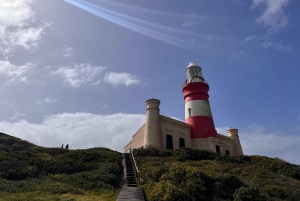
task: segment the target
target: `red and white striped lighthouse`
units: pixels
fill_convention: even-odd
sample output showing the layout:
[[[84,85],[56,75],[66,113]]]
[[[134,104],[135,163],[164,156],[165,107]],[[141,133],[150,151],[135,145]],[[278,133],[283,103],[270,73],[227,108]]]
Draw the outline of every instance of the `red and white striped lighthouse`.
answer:
[[[182,91],[184,95],[185,105],[185,122],[191,125],[191,139],[199,138],[216,137],[218,132],[215,129],[214,123],[212,115],[208,98],[209,98],[208,92],[209,90],[209,86],[202,74],[202,69],[195,61],[191,61],[186,69],[186,75],[187,75]]]

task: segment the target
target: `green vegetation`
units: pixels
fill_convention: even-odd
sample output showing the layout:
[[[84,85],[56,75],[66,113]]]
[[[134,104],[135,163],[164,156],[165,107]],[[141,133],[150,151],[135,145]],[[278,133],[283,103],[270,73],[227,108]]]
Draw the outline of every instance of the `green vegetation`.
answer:
[[[0,134],[0,200],[28,201],[43,200],[65,201],[84,200],[102,200],[104,201],[115,200],[120,190],[120,179],[122,176],[123,170],[121,162],[121,153],[105,148],[93,148],[85,150],[70,150],[59,148],[46,148],[37,146],[29,142],[1,133]]]
[[[206,200],[223,201],[227,200],[244,201],[275,201],[284,200],[291,201],[300,200],[300,166],[291,164],[279,159],[275,159],[259,156],[232,156],[220,155],[210,152],[202,150],[187,149],[173,150],[158,150],[152,147],[144,148],[134,149],[133,153],[137,160],[142,179],[139,185],[144,188],[147,199],[153,201],[177,201],[182,200],[187,201]]]

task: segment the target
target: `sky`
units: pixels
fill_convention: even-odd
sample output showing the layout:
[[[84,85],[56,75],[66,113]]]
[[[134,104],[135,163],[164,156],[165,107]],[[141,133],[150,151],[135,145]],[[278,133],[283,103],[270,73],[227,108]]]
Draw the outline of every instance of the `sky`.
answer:
[[[131,140],[132,136],[145,122],[146,107],[145,100],[155,98],[161,101],[160,114],[184,121],[184,103],[182,89],[185,78],[185,70],[190,61],[195,61],[202,67],[202,71],[210,87],[209,99],[217,132],[225,135],[228,128],[238,128],[244,154],[277,157],[291,163],[300,164],[300,67],[300,39],[300,1],[292,0],[213,0],[209,1],[181,0],[149,1],[128,0],[124,1],[90,0],[0,0],[0,131],[46,147],[57,147],[68,144],[73,149],[79,149],[95,147],[106,147],[122,152],[125,145]]]

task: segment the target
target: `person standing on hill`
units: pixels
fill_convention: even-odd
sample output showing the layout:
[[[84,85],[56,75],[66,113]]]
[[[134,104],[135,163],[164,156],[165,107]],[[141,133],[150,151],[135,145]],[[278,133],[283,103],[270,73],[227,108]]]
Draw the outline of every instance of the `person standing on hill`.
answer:
[[[68,143],[66,146],[66,149],[70,148],[69,147]]]

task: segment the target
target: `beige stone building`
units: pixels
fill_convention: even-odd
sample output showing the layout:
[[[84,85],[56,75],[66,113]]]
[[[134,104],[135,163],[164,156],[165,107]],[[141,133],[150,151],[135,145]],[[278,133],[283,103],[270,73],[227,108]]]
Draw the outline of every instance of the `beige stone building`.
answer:
[[[146,101],[146,123],[132,136],[132,140],[124,147],[124,153],[131,149],[149,146],[154,146],[160,149],[177,149],[185,147],[190,148],[207,150],[222,154],[235,155],[243,155],[243,153],[238,134],[238,129],[231,129],[227,130],[228,136],[217,133],[215,129],[211,112],[208,99],[208,91],[209,87],[202,75],[202,68],[195,62],[190,62],[190,63],[186,70],[187,78],[182,90],[184,94],[185,104],[185,122],[180,121],[161,115],[159,107],[160,101],[156,99],[150,99]]]

